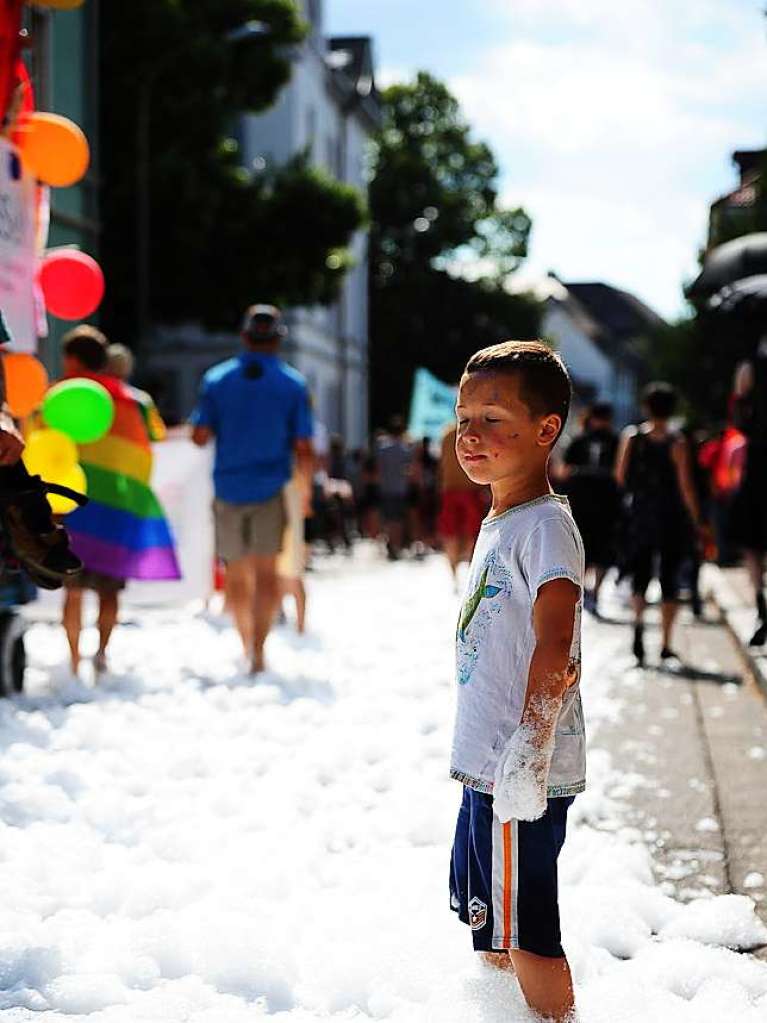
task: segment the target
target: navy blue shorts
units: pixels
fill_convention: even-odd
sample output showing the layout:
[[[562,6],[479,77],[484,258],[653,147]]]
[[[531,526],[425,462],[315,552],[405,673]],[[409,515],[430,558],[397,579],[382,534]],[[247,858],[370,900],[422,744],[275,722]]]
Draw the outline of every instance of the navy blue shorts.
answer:
[[[493,813],[492,796],[465,787],[458,817],[450,867],[450,905],[462,921],[471,927],[474,949],[478,951],[518,949],[546,957],[562,957],[558,899],[557,860],[565,839],[567,812],[575,797],[549,798],[546,814],[534,822],[512,820],[504,825]]]

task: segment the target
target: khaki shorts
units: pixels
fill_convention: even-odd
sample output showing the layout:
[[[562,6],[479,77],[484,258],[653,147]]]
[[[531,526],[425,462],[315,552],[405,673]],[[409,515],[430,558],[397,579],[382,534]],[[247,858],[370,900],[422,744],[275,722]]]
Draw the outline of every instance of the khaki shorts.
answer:
[[[276,556],[281,551],[286,520],[283,495],[281,491],[265,502],[242,504],[233,504],[216,499],[214,503],[215,536],[217,556],[228,563],[253,555]]]

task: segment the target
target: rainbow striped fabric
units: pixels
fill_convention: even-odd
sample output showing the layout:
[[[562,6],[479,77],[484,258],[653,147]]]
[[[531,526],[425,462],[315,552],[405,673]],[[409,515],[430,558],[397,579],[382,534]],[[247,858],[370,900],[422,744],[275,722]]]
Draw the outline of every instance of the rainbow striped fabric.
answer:
[[[165,428],[149,395],[127,385],[115,377],[101,374],[87,374],[107,389],[115,402],[115,418],[108,435],[95,443],[79,445],[80,459],[87,481],[89,504],[68,514],[66,524],[73,549],[83,561],[86,570],[121,579],[170,580],[181,578],[172,536],[164,512],[150,485],[152,462],[151,441],[163,439]]]

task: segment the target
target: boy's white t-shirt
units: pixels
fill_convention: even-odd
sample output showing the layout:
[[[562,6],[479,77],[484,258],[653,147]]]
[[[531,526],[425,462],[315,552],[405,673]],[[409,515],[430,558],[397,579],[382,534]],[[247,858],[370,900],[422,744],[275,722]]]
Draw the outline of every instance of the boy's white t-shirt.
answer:
[[[495,770],[500,754],[519,725],[525,701],[529,669],[536,642],[533,626],[533,608],[540,585],[557,578],[567,578],[579,587],[571,651],[571,666],[577,680],[566,690],[558,721],[547,791],[548,798],[577,794],[585,789],[585,735],[580,693],[581,625],[584,554],[582,541],[566,498],[551,493],[516,507],[483,522],[473,555],[456,635],[457,705],[450,776],[479,792],[492,793]]]

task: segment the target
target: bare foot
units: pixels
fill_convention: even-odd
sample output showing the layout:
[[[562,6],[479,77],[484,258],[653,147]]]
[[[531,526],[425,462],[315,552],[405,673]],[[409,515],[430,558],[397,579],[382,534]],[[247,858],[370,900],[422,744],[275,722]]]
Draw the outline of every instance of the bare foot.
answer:
[[[254,651],[251,660],[249,674],[253,676],[264,672],[265,668],[265,664],[263,650],[259,651]]]
[[[80,658],[79,657],[72,657],[70,660],[70,666],[71,672],[73,676],[78,677],[79,675]]]
[[[105,651],[99,651],[94,656],[93,661],[94,671],[97,678],[107,672],[107,663]]]

